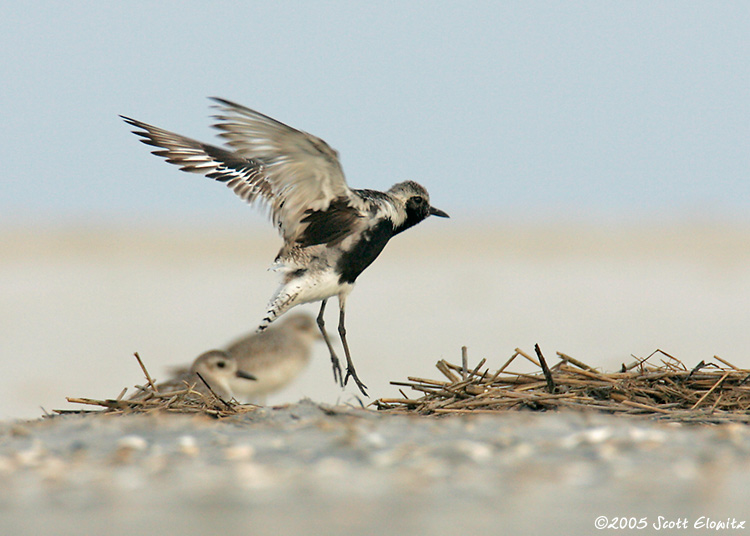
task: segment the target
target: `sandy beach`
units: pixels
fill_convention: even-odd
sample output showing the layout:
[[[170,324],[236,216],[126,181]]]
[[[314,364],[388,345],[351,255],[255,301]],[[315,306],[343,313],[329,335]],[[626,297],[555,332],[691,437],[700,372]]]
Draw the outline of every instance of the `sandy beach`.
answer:
[[[747,525],[748,479],[750,475],[750,430],[741,424],[716,427],[670,425],[596,414],[514,412],[490,416],[434,418],[387,415],[344,407],[328,407],[307,401],[281,408],[266,408],[225,421],[183,416],[68,416],[27,423],[5,424],[0,427],[0,528],[4,534],[131,534],[146,531],[181,534],[349,534],[376,535],[400,533],[446,535],[459,533],[592,534],[600,524],[641,523],[643,533],[656,533],[656,526],[685,519],[685,533],[703,533],[700,523],[732,520]]]
[[[685,532],[705,532],[700,523],[745,521],[750,471],[750,432],[743,425],[691,426],[596,414],[515,412],[495,415],[444,418],[396,416],[363,409],[351,386],[343,392],[333,384],[327,351],[319,344],[309,369],[289,388],[268,400],[274,407],[220,421],[206,417],[71,415],[39,420],[43,410],[72,409],[65,396],[109,398],[144,379],[131,353],[138,351],[155,377],[252,329],[274,287],[275,275],[265,270],[277,247],[275,236],[228,230],[113,228],[4,231],[7,254],[0,259],[2,363],[8,373],[0,377],[0,531],[4,534],[130,534],[144,530],[192,534],[433,534],[522,532],[527,534],[596,533],[595,523],[645,522],[649,532],[687,519]],[[740,367],[750,367],[750,299],[750,231],[716,224],[595,228],[571,225],[499,226],[478,234],[476,228],[415,232],[394,242],[359,282],[348,303],[349,335],[359,372],[375,397],[399,396],[390,382],[412,376],[435,377],[437,359],[460,360],[460,346],[467,345],[471,363],[485,357],[494,369],[520,346],[531,350],[536,342],[551,355],[558,349],[606,370],[661,347],[689,365],[717,354]]]

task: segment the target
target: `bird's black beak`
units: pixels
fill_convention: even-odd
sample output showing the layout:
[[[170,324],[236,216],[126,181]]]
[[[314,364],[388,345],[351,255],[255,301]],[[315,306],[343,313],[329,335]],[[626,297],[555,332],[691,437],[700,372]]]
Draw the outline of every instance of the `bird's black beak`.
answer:
[[[451,217],[448,214],[441,210],[434,207],[430,206],[429,213],[431,215],[437,216],[440,217],[447,218]]]
[[[236,371],[236,376],[245,379],[257,381],[257,378],[253,375],[248,373],[241,370]]]

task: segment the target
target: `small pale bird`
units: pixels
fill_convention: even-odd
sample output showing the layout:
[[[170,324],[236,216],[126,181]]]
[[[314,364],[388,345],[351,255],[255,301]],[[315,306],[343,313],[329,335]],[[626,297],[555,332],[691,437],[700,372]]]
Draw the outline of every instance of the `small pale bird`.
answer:
[[[430,205],[429,194],[425,188],[413,181],[399,182],[385,192],[363,189],[352,189],[347,185],[337,152],[321,139],[288,126],[256,111],[223,99],[214,98],[218,112],[215,126],[226,143],[226,149],[206,144],[121,115],[144,143],[159,148],[152,153],[179,167],[184,171],[198,173],[224,183],[249,204],[264,204],[284,242],[275,260],[275,268],[282,273],[282,282],[270,301],[267,311],[258,328],[261,332],[278,317],[297,304],[321,301],[317,322],[329,350],[335,379],[343,387],[351,377],[364,395],[366,387],[357,376],[346,339],[345,304],[357,278],[377,257],[391,238],[431,216],[448,217],[446,213]],[[336,354],[324,326],[324,312],[327,300],[337,295],[339,304],[339,334],[347,361],[347,371],[344,377]]]
[[[291,313],[262,332],[255,332],[235,340],[224,350],[212,350],[236,362],[234,366],[246,374],[252,376],[255,381],[247,381],[246,376],[242,375],[237,377],[227,376],[227,388],[240,402],[261,403],[265,396],[286,386],[299,375],[309,363],[314,342],[322,339],[313,316],[307,313]],[[171,370],[178,378],[190,373],[190,369],[177,367]]]
[[[159,392],[167,392],[185,389],[186,385],[191,386],[192,390],[204,395],[209,395],[209,391],[203,381],[199,378],[199,374],[211,388],[218,397],[228,400],[236,397],[235,387],[245,388],[244,383],[254,383],[257,377],[239,368],[237,360],[226,352],[221,350],[210,350],[201,354],[194,360],[189,369],[175,369],[175,376],[166,381],[158,383],[156,387]],[[145,393],[138,393],[130,398],[136,400],[144,398]]]
[[[236,360],[240,369],[254,376],[257,381],[247,381],[240,378],[229,379],[235,397],[246,402],[260,403],[267,395],[285,387],[303,371],[310,361],[313,343],[322,339],[313,316],[307,313],[290,313],[261,333],[254,333],[236,340],[226,348],[226,353]]]

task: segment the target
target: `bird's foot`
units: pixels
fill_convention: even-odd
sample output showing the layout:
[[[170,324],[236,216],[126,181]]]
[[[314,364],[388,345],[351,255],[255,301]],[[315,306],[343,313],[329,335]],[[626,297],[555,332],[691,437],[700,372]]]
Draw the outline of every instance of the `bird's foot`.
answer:
[[[343,388],[345,384],[345,381],[343,377],[342,371],[338,357],[335,354],[331,353],[331,358],[332,366],[333,370],[334,380],[337,383]]]
[[[343,382],[342,386],[345,386],[347,384],[350,377],[352,378],[356,385],[364,396],[367,397],[368,395],[366,391],[367,386],[361,382],[357,375],[356,371],[350,362],[347,367],[346,375]]]

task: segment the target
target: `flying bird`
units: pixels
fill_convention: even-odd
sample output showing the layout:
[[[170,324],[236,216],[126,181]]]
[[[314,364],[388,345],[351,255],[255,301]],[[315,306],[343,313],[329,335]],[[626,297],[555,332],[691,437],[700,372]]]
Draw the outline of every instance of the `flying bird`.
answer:
[[[346,338],[345,304],[358,276],[374,261],[391,238],[432,215],[447,218],[448,214],[430,205],[429,194],[424,187],[412,181],[399,182],[384,192],[366,189],[352,189],[347,185],[337,152],[324,141],[253,110],[224,99],[213,98],[217,111],[215,127],[225,142],[226,148],[209,145],[128,117],[122,116],[144,143],[158,148],[152,153],[188,172],[198,173],[224,183],[246,202],[265,207],[283,239],[283,245],[275,259],[274,267],[282,274],[282,282],[272,297],[257,331],[262,331],[281,315],[296,305],[318,301],[322,304],[316,320],[331,355],[334,378],[343,388],[351,377],[363,394],[367,397],[366,388],[357,375]],[[337,295],[339,304],[339,334],[347,362],[346,376],[342,375],[340,363],[325,329],[324,312],[328,299]]]

